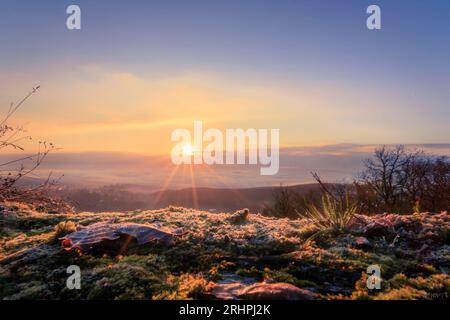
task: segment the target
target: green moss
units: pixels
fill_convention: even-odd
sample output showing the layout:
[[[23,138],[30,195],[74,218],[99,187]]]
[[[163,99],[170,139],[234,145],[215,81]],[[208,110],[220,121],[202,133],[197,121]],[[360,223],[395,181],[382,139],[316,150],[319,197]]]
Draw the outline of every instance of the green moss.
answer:
[[[0,298],[28,299],[32,298],[61,299],[188,299],[204,297],[210,281],[219,282],[224,273],[235,273],[240,276],[261,280],[269,278],[276,282],[286,282],[302,288],[314,288],[314,291],[330,299],[441,299],[449,296],[449,279],[443,272],[449,261],[448,246],[443,245],[442,241],[428,242],[428,250],[419,255],[417,243],[408,243],[402,235],[393,247],[389,237],[370,238],[370,246],[363,250],[355,247],[351,232],[337,235],[325,234],[314,241],[304,242],[315,228],[303,220],[272,219],[250,214],[244,224],[233,224],[228,221],[228,215],[219,213],[213,214],[181,208],[123,213],[49,215],[45,213],[37,214],[19,207],[16,212],[6,217],[0,217],[0,257],[22,251],[27,258],[0,266]],[[85,225],[113,219],[122,222],[152,223],[156,221],[169,230],[181,227],[186,233],[169,247],[152,243],[140,246],[131,246],[120,256],[110,256],[99,250],[81,255],[60,250],[59,243],[48,241],[53,234],[63,235],[74,230],[74,225]],[[381,292],[371,292],[367,290],[364,276],[367,266],[373,264],[380,265],[383,279]],[[82,271],[82,290],[68,290],[65,285],[67,277],[66,268],[70,265],[79,265]],[[436,225],[446,233],[444,223],[432,221],[426,225]],[[412,220],[419,224],[425,216],[418,215]],[[429,219],[438,219],[430,215]]]
[[[96,268],[93,273],[93,278],[98,279],[90,285],[89,284],[87,299],[112,299],[116,300],[127,299],[149,299],[156,289],[160,290],[160,288],[165,282],[165,274],[160,272],[156,273],[141,266],[133,265],[129,263],[121,262],[113,265],[101,268]]]
[[[53,229],[50,227],[42,227],[44,228],[37,229],[33,229],[24,233],[29,237],[31,237],[48,233]]]
[[[43,216],[19,216],[8,219],[7,224],[11,226],[20,230],[24,230],[37,229],[50,226],[51,225],[55,225],[60,222],[65,220],[65,218],[60,216],[50,216],[47,215]]]
[[[251,277],[259,280],[264,279],[264,271],[260,270],[253,266],[249,268],[239,268],[235,273],[240,276],[243,277]]]
[[[290,268],[286,268],[279,270],[271,270],[267,268],[265,268],[264,272],[264,276],[265,278],[269,278],[277,282],[283,282],[292,284],[298,287],[315,287],[319,286],[314,282],[309,280],[301,279],[300,279],[289,273]]]

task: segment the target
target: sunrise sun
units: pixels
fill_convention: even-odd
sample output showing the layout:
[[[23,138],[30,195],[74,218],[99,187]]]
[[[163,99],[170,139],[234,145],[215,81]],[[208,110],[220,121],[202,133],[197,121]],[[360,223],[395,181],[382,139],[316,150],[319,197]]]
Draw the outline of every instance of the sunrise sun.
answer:
[[[183,150],[182,152],[184,156],[189,156],[193,155],[194,151],[193,146],[191,144],[187,144],[183,146]]]

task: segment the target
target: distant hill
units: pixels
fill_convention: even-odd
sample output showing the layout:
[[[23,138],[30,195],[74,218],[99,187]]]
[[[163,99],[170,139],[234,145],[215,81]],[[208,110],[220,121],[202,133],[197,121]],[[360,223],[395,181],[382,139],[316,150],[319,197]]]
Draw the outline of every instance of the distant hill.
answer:
[[[94,189],[71,189],[63,190],[63,198],[73,203],[78,211],[124,211],[140,209],[154,209],[163,208],[171,205],[175,206],[195,208],[205,210],[232,211],[244,208],[248,208],[252,211],[259,211],[267,204],[271,203],[276,186],[249,188],[238,188],[234,189],[226,188],[187,188],[176,190],[170,190],[147,193],[134,192],[123,186],[110,186]],[[300,184],[286,187],[300,194],[305,194],[319,189],[318,184]]]
[[[248,208],[253,211],[259,211],[266,205],[271,203],[275,191],[278,187],[270,186],[272,187],[244,188],[238,189],[216,188],[189,188],[178,190],[161,191],[152,193],[151,196],[154,200],[151,207],[156,208],[166,207],[170,205],[208,210],[215,209],[221,211],[225,211],[236,210],[244,208]],[[305,194],[319,189],[318,184],[303,184],[286,187],[300,194]]]

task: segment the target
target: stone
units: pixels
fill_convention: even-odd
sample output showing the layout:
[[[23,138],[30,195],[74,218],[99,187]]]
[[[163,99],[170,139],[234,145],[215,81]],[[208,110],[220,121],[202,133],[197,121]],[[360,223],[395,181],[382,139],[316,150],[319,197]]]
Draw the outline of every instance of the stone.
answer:
[[[62,241],[62,248],[66,250],[78,250],[84,253],[90,251],[94,245],[105,243],[105,244],[117,241],[117,242],[121,241],[126,237],[130,237],[135,239],[138,245],[143,245],[150,242],[157,242],[168,246],[174,244],[174,237],[179,235],[163,231],[146,225],[133,223],[113,223],[109,221],[93,224],[78,231],[69,234],[59,239]],[[127,244],[130,240],[125,240]]]
[[[291,284],[285,283],[271,283],[264,282],[260,283],[256,283],[247,287],[239,291],[238,297],[242,299],[251,300],[315,300],[315,294],[309,290],[301,289]]]
[[[392,232],[391,227],[392,226],[387,223],[385,223],[377,221],[372,221],[374,222],[369,223],[363,230],[364,235],[368,237],[378,237],[387,235],[391,233]]]
[[[242,223],[246,221],[249,213],[249,209],[245,208],[247,209],[244,209],[237,211],[231,215],[228,219],[229,222],[235,224],[237,224]]]
[[[354,240],[355,245],[357,248],[364,249],[368,249],[372,247],[372,243],[365,237],[356,237]]]

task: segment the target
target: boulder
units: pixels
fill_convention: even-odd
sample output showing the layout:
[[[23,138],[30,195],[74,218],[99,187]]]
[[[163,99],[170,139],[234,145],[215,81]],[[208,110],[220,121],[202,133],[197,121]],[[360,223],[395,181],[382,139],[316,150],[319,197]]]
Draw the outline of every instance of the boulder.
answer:
[[[244,288],[238,293],[238,297],[242,299],[253,300],[311,300],[315,299],[315,294],[309,290],[301,289],[291,284],[285,283],[271,283],[263,282],[261,283],[256,283]]]
[[[372,244],[367,238],[363,237],[356,237],[354,240],[355,247],[361,249],[370,249],[372,246]]]
[[[163,244],[167,246],[172,245],[175,237],[180,235],[163,231],[148,225],[132,223],[115,223],[110,221],[92,224],[77,231],[69,234],[64,237],[60,238],[61,242],[62,248],[66,250],[78,250],[83,253],[91,250],[94,245],[103,245],[111,246],[116,242],[119,244],[124,242],[124,246],[120,245],[120,246],[125,249],[131,238],[135,239],[138,245],[142,245],[151,242],[155,242]]]
[[[229,222],[234,224],[238,224],[242,223],[246,221],[249,213],[249,209],[245,208],[246,209],[239,210],[232,214],[228,219]]]
[[[224,300],[234,300],[238,299],[239,292],[244,289],[248,286],[256,283],[256,279],[249,277],[244,277],[229,273],[222,273],[220,281],[214,284],[211,291],[211,295],[217,299]]]
[[[392,233],[393,231],[392,226],[393,225],[385,221],[374,221],[365,226],[363,230],[363,234],[367,237],[378,237],[388,235]]]

